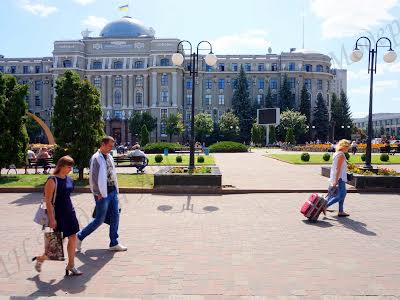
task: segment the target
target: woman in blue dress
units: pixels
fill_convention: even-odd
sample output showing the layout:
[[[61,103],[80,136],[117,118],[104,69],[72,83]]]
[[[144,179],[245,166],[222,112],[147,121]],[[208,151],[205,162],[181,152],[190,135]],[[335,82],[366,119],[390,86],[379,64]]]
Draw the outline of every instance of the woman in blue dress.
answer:
[[[76,241],[77,240],[76,233],[79,232],[79,225],[71,199],[70,195],[74,188],[74,184],[72,178],[68,176],[74,164],[74,160],[69,156],[64,156],[58,160],[57,165],[53,173],[53,176],[49,176],[44,188],[44,195],[49,222],[49,227],[63,233],[63,238],[68,237],[67,251],[68,253],[68,264],[65,270],[66,277],[70,274],[75,276],[83,274],[74,265]],[[43,262],[48,258],[45,254],[35,257],[32,260],[36,260],[35,269],[40,273]],[[56,196],[53,204],[53,200],[54,192],[56,192]]]

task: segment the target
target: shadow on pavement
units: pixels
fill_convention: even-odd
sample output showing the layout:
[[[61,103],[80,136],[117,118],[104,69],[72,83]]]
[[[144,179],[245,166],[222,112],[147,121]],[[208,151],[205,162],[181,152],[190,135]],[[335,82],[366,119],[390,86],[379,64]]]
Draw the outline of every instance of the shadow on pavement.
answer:
[[[325,228],[333,227],[334,226],[330,223],[325,221],[319,220],[317,222],[313,222],[308,220],[302,220],[304,224],[318,227]]]
[[[10,204],[20,206],[27,205],[38,204],[42,202],[43,200],[43,193],[28,193],[26,194],[25,194],[21,197],[9,203]]]
[[[344,228],[350,229],[358,233],[369,236],[376,236],[377,234],[375,232],[371,231],[366,228],[367,224],[357,221],[354,220],[347,217],[339,217],[335,216],[334,218],[338,223],[342,224]]]
[[[161,205],[157,207],[157,210],[161,211],[164,213],[172,213],[170,214],[178,213],[182,213],[185,211],[189,211],[196,214],[202,214],[211,213],[219,210],[219,208],[214,206],[206,206],[202,208],[202,212],[201,210],[196,211],[194,204],[191,203],[191,200],[192,196],[188,194],[186,204],[183,204],[182,209],[178,211],[178,210],[173,211],[173,206],[169,205]]]
[[[93,276],[97,273],[114,257],[114,253],[105,249],[94,249],[92,250],[88,250],[83,253],[77,253],[76,257],[80,259],[83,263],[78,269],[84,273],[80,276],[65,276],[63,279],[56,283],[56,279],[53,279],[48,282],[41,281],[39,274],[31,278],[28,278],[28,280],[35,282],[38,290],[27,297],[34,297],[32,298],[47,296],[45,297],[56,296],[58,291],[61,291],[68,294],[75,294],[80,293],[85,290],[87,281],[88,283]],[[48,261],[43,265],[45,269],[47,263],[53,263]],[[60,269],[60,274],[63,274],[64,269]]]

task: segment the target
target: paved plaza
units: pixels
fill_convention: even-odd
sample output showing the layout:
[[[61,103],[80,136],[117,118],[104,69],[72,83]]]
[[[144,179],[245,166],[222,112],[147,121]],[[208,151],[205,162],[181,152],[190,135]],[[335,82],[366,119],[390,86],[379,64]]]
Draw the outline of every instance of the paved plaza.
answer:
[[[126,253],[108,253],[108,226],[104,225],[83,243],[83,252],[78,254],[76,264],[85,274],[80,277],[64,277],[65,262],[47,262],[38,276],[29,258],[42,252],[42,235],[39,228],[32,222],[33,214],[42,196],[38,193],[28,194],[0,194],[1,237],[0,296],[29,296],[35,299],[40,296],[94,297],[133,298],[161,298],[173,295],[198,299],[235,299],[241,296],[298,297],[307,299],[311,297],[332,296],[384,296],[390,299],[400,296],[400,241],[398,237],[400,202],[400,195],[349,194],[346,200],[346,208],[351,214],[350,218],[337,219],[333,212],[316,224],[307,223],[300,214],[298,210],[308,194],[263,194],[208,196],[199,196],[137,194],[121,195],[122,213],[120,227],[121,241],[130,248]],[[93,200],[90,194],[74,194],[73,199],[81,226],[88,222],[93,208]]]

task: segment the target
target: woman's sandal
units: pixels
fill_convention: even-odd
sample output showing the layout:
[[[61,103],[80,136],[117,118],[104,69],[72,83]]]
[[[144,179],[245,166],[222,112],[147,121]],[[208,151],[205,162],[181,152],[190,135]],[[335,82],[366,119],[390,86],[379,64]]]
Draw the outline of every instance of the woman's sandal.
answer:
[[[338,217],[347,217],[351,215],[344,212],[340,212],[339,214],[338,212]]]
[[[67,266],[65,270],[65,276],[69,276],[70,274],[68,273],[71,273],[71,276],[79,276],[83,274],[83,273],[76,268],[74,267],[69,267]]]

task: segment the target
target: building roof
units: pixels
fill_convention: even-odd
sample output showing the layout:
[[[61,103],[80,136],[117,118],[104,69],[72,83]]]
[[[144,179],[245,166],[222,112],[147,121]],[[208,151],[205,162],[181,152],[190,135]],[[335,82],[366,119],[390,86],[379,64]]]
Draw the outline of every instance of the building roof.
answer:
[[[154,29],[146,27],[138,21],[128,16],[125,16],[119,20],[108,23],[102,30],[99,37],[112,38],[131,38],[150,37],[154,37]]]
[[[375,121],[382,120],[395,119],[400,118],[400,113],[377,113],[372,115],[372,120]],[[353,119],[353,121],[359,123],[368,121],[368,116],[361,118],[357,118]]]
[[[321,53],[315,50],[309,49],[297,49],[293,51],[290,52],[292,53],[296,53],[311,54],[324,54],[322,53]]]

